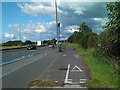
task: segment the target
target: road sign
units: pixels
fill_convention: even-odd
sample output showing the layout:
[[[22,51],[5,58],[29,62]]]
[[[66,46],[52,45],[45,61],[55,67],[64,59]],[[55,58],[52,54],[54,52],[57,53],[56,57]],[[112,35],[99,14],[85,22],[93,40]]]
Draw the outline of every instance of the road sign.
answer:
[[[80,69],[76,64],[71,71],[72,72],[82,72],[84,70]]]

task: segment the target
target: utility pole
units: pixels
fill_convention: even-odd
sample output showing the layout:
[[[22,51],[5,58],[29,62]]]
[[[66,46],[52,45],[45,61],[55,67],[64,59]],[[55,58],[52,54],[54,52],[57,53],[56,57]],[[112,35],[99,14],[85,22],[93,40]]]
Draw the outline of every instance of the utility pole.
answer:
[[[58,24],[57,13],[57,4],[56,0],[55,0],[55,4],[56,12],[56,24],[57,36],[57,42],[58,52],[61,52],[61,47],[59,43],[60,41],[60,22],[58,26]],[[58,32],[58,28],[59,26],[59,34]]]
[[[55,0],[55,4],[56,12],[56,24],[57,36],[57,47],[58,45],[58,26],[57,13],[57,4],[56,0]]]

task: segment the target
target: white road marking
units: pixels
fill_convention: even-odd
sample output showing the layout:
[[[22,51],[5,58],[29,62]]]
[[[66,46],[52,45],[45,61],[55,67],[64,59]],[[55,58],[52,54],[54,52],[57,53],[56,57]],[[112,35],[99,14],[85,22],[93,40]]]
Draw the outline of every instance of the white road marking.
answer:
[[[75,54],[74,57],[77,58],[82,58],[77,54]]]
[[[46,57],[46,53],[45,51],[45,55]]]
[[[68,66],[65,79],[64,83],[68,83],[68,78],[70,66],[70,64],[68,64]]]
[[[63,54],[62,56],[69,56],[67,54]]]
[[[78,83],[86,83],[87,81],[87,79],[80,79],[80,82]]]
[[[84,70],[81,70],[76,64],[71,71],[72,72],[82,72]],[[78,70],[75,70],[76,69]]]

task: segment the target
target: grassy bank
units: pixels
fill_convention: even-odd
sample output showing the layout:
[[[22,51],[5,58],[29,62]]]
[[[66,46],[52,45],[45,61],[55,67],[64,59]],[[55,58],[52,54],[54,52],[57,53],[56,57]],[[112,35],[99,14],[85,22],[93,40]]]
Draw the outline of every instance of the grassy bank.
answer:
[[[79,46],[80,45],[75,44],[71,44],[72,47],[76,49],[79,53],[80,55],[86,63],[90,69],[91,74],[90,72],[91,79],[90,81],[84,84],[83,85],[94,88],[94,87],[97,88],[118,88],[118,72],[116,70],[106,63],[102,63],[104,62],[100,61],[100,59],[98,56],[97,58],[93,56],[92,52],[84,49]]]
[[[0,49],[7,49],[18,48],[23,47],[27,47],[29,45],[23,45],[25,46],[21,45],[23,46],[18,45],[20,46],[1,46]]]

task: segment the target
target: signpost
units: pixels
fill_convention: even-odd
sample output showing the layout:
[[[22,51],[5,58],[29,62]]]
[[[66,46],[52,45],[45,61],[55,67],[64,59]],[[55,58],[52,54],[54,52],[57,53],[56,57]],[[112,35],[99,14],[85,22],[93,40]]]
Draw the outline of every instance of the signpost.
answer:
[[[58,37],[59,35],[58,40],[58,45],[59,43],[58,47],[58,51],[61,52],[61,48],[60,41],[60,23],[58,23]]]

